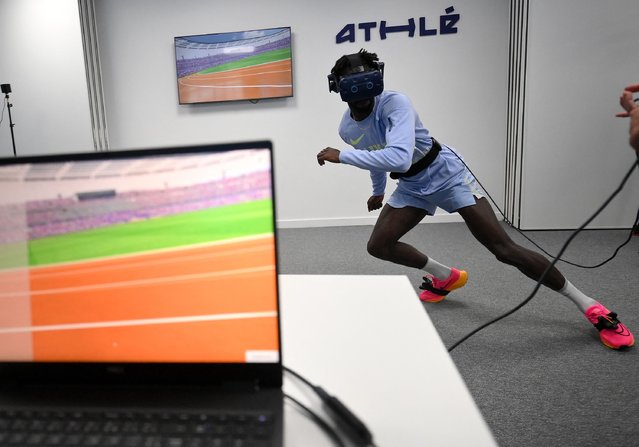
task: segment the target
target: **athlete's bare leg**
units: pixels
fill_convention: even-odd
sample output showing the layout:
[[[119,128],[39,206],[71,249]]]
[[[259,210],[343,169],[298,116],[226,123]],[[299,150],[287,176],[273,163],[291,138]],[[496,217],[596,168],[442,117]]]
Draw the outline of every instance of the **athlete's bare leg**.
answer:
[[[475,205],[462,208],[458,210],[473,235],[480,242],[500,261],[517,268],[528,277],[537,281],[546,269],[550,263],[546,258],[535,252],[520,246],[510,239],[498,221],[486,198],[480,198]],[[565,278],[554,266],[544,280],[542,284],[556,291],[560,290],[565,285]]]
[[[499,223],[491,207],[485,198],[477,199],[477,204],[458,210],[473,235],[500,261],[517,268],[531,279],[538,280],[550,263],[545,257],[533,251],[520,246],[511,240]],[[419,269],[423,268],[428,260],[427,256],[412,246],[399,241],[405,234],[416,226],[427,214],[425,210],[412,207],[395,209],[386,204],[382,210],[368,242],[367,249],[372,256],[402,265]],[[557,291],[565,285],[565,279],[558,269],[553,267],[542,283],[546,286]]]
[[[428,257],[410,245],[399,241],[399,239],[418,224],[427,214],[425,210],[412,207],[397,208],[393,208],[386,204],[383,208],[377,220],[367,245],[368,253],[377,258],[406,266],[420,269],[424,267],[428,259]]]

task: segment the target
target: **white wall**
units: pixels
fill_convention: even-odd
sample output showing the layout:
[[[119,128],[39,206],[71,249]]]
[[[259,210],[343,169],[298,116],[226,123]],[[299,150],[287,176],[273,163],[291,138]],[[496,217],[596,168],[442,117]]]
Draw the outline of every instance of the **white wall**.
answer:
[[[346,23],[387,20],[391,25],[404,25],[410,17],[426,16],[433,25],[451,2],[406,0],[395,4],[328,0],[322,2],[279,0],[267,10],[259,0],[220,3],[206,0],[96,0],[111,147],[121,148],[269,138],[275,141],[279,226],[308,226],[373,222],[375,215],[366,212],[365,203],[370,191],[367,173],[348,166],[316,166],[314,155],[327,145],[343,148],[335,130],[344,104],[326,89],[326,75],[338,56],[364,48],[378,53],[387,65],[386,86],[409,94],[427,127],[441,140],[458,148],[498,203],[503,201],[509,1],[505,0],[462,0],[453,4],[461,17],[457,35],[409,38],[404,34],[391,35],[384,41],[374,31],[370,43],[358,32],[356,43],[335,45],[334,36]],[[524,184],[522,228],[574,228],[583,222],[615,188],[634,158],[627,144],[627,121],[615,117],[621,87],[638,81],[639,65],[635,47],[639,39],[639,3],[634,0],[617,0],[608,3],[593,0],[531,1],[526,109]],[[10,83],[18,154],[90,151],[93,147],[77,5],[75,0],[0,0],[0,83]],[[178,35],[272,27],[292,26],[295,96],[289,99],[190,106],[178,106],[172,38]],[[637,209],[637,175],[592,227],[629,227]],[[7,111],[0,126],[0,156],[13,156]]]
[[[265,5],[259,0],[232,2],[153,0],[111,0],[95,2],[111,148],[146,147],[268,138],[274,141],[277,182],[278,220],[281,227],[373,223],[374,217],[366,211],[366,201],[371,193],[368,172],[342,165],[317,166],[315,154],[325,146],[344,147],[337,134],[337,124],[345,106],[336,94],[328,93],[326,77],[337,58],[363,48],[376,52],[386,64],[386,87],[409,93],[425,124],[438,139],[458,148],[498,201],[502,196],[505,135],[508,23],[508,2],[504,0],[462,0],[454,3],[455,11],[461,15],[458,34],[410,38],[405,34],[391,34],[385,41],[374,31],[370,42],[365,42],[363,32],[359,33],[355,43],[336,45],[334,36],[348,23],[387,20],[390,25],[404,25],[411,18],[427,17],[430,28],[439,23],[439,18],[452,3],[448,1],[425,2],[414,0],[392,3],[350,2],[327,0],[321,2],[282,0]],[[178,104],[174,62],[173,36],[243,30],[291,25],[293,34],[294,97],[287,99],[188,106]]]
[[[427,17],[430,28],[436,25],[450,2],[407,1],[389,6],[331,0],[301,4],[292,0],[282,0],[267,8],[258,0],[219,3],[205,0],[176,1],[168,0],[96,0],[96,7],[111,148],[115,149],[268,138],[274,140],[277,180],[278,218],[281,226],[301,226],[373,223],[376,213],[366,213],[365,202],[371,192],[367,173],[351,167],[331,165],[321,168],[315,162],[316,151],[328,145],[343,148],[335,130],[345,104],[327,90],[326,76],[337,57],[364,48],[377,52],[387,65],[386,86],[409,94],[427,127],[441,140],[460,149],[497,200],[502,198],[505,121],[508,12],[507,0],[462,1],[454,5],[461,18],[457,35],[408,38],[406,34],[392,34],[383,42],[375,31],[369,43],[358,33],[356,43],[335,45],[335,36],[346,23],[387,20],[390,25],[405,25],[409,18]],[[93,150],[77,5],[73,0],[0,0],[0,47],[4,60],[0,67],[0,83],[12,83],[16,137],[19,155]],[[187,106],[178,106],[172,37],[179,35],[261,28],[291,25],[293,32],[295,98],[268,101]],[[0,127],[0,156],[12,156],[7,116]]]
[[[9,96],[14,129],[16,151],[18,155],[29,155],[60,152],[80,152],[92,150],[93,144],[77,0],[0,0],[0,84],[11,84],[12,92]],[[0,129],[0,157],[13,157],[13,151],[8,112],[5,108]],[[6,100],[2,94],[3,107]]]
[[[639,82],[639,2],[635,0],[616,0],[608,2],[576,0],[531,0],[524,156],[524,180],[522,206],[522,228],[576,228],[586,221],[616,188],[636,158],[628,143],[628,120],[614,117],[621,110],[618,99],[624,86]],[[592,224],[591,228],[630,227],[634,221],[639,203],[639,176],[636,171],[622,192]]]

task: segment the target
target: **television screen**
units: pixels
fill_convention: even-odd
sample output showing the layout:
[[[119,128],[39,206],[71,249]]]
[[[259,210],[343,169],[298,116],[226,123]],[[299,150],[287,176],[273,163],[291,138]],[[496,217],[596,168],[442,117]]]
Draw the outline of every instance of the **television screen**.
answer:
[[[186,104],[246,100],[254,101],[259,99],[289,97],[293,96],[291,39],[291,27],[282,27],[247,31],[218,33],[174,37],[175,47],[179,103]]]

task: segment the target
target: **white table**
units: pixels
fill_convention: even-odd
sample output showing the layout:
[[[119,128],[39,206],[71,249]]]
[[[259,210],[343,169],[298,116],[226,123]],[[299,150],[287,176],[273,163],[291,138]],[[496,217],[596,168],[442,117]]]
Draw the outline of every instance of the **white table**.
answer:
[[[496,442],[407,277],[403,276],[321,275],[280,275],[283,363],[344,402],[371,429],[377,447],[414,447],[497,446]],[[332,440],[288,403],[285,408],[285,438],[287,447],[333,446]],[[284,390],[317,411],[322,410],[318,400],[299,381],[286,374]]]

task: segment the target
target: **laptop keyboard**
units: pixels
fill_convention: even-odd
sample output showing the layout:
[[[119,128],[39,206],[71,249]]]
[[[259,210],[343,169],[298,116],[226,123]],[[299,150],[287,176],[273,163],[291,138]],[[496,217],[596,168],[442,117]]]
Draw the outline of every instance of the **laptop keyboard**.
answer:
[[[58,411],[0,410],[0,446],[79,447],[228,447],[269,447],[274,425],[271,415],[258,413],[246,414],[231,413],[227,414],[114,411]]]

